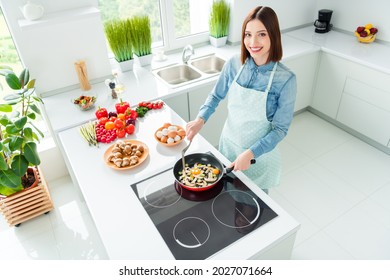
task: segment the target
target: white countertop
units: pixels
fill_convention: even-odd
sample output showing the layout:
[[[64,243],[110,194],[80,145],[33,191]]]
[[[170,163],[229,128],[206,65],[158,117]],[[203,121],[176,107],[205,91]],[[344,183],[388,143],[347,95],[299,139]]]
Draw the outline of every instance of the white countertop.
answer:
[[[174,259],[174,258],[161,236],[136,196],[130,185],[173,166],[181,156],[181,151],[188,142],[184,141],[175,147],[166,147],[158,144],[153,135],[155,130],[165,122],[186,126],[184,121],[167,106],[160,110],[149,111],[144,118],[137,122],[135,134],[127,139],[136,139],[145,143],[149,148],[149,157],[139,166],[133,169],[120,171],[112,169],[105,165],[103,155],[109,144],[100,144],[99,148],[89,147],[79,134],[78,127],[68,129],[59,133],[59,137],[64,154],[70,164],[72,173],[77,181],[110,259]],[[299,229],[299,224],[246,177],[240,171],[235,174],[272,209],[278,214],[276,218],[212,256],[211,259],[247,259],[262,251],[266,250],[270,245],[282,240],[295,233]],[[228,162],[217,150],[202,137],[198,134],[187,153],[202,152],[210,151],[228,165]]]
[[[307,42],[316,45],[321,48],[322,51],[341,57],[386,73],[390,75],[390,46],[375,42],[367,44],[359,42],[353,34],[347,34],[332,30],[327,33],[314,33],[314,26],[307,27],[292,31],[285,34],[287,36]]]

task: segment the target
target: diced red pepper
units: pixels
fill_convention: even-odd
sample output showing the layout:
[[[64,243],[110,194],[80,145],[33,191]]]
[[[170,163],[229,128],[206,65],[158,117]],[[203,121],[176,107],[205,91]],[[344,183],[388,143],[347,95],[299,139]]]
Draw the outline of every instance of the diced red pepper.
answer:
[[[126,109],[130,107],[130,104],[127,102],[123,102],[121,98],[120,101],[120,102],[115,104],[116,111],[118,114],[121,113],[125,113]]]

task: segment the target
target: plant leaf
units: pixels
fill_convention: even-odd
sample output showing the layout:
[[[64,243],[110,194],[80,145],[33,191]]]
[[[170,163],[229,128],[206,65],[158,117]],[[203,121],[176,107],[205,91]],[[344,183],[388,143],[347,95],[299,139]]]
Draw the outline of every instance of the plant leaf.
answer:
[[[40,163],[40,159],[37,150],[37,144],[34,142],[29,142],[25,144],[24,149],[24,155],[27,160],[33,165],[39,165]]]
[[[11,163],[11,167],[13,171],[15,174],[16,175],[20,177],[24,175],[27,171],[27,170],[29,163],[27,159],[26,159],[24,155],[17,155],[15,156],[14,156]]]
[[[26,67],[20,74],[19,76],[19,80],[21,84],[22,89],[29,81],[29,71]]]
[[[11,93],[13,94],[9,94],[3,97],[5,98],[2,98],[6,101],[17,101],[15,100],[19,99],[17,102],[21,99],[21,95],[17,93]],[[10,104],[9,102],[8,104]]]
[[[34,120],[36,119],[36,114],[32,112],[28,114],[27,113],[27,117]]]
[[[0,104],[0,111],[5,112],[12,112],[12,106],[8,104]]]
[[[21,129],[17,129],[17,127],[12,123],[11,123],[7,125],[6,128],[6,132],[10,134],[14,134],[19,132],[20,130]]]
[[[21,89],[21,84],[18,77],[13,73],[8,73],[5,77],[5,79],[7,83],[10,88],[16,90]]]
[[[21,137],[12,137],[11,141],[9,143],[9,148],[12,150],[10,151],[20,150],[22,147],[23,142],[23,138]]]
[[[23,129],[27,122],[27,118],[28,117],[24,116],[14,122],[15,127],[20,130]]]
[[[0,156],[0,170],[6,170],[8,169],[8,165],[3,156]]]
[[[28,127],[26,127],[25,129],[24,127],[23,134],[25,138],[26,139],[31,141],[32,139],[33,141],[33,133],[32,128]]]
[[[41,112],[37,105],[35,104],[31,104],[30,107],[35,113],[40,114]]]
[[[27,88],[29,89],[33,89],[34,88],[36,79],[31,79],[33,80],[29,81],[28,85],[27,83]]]
[[[40,131],[42,130],[40,130],[31,122],[30,121],[30,125],[34,127],[34,128],[39,134],[41,138],[44,138],[44,134]]]
[[[10,122],[9,118],[7,116],[3,115],[0,119],[0,124],[4,126],[8,125]]]
[[[0,173],[0,179],[1,185],[11,188],[13,188],[15,189],[21,185],[21,176],[19,176],[15,175],[13,171],[8,169],[9,170],[1,170]],[[4,194],[5,194],[3,191],[1,192]]]

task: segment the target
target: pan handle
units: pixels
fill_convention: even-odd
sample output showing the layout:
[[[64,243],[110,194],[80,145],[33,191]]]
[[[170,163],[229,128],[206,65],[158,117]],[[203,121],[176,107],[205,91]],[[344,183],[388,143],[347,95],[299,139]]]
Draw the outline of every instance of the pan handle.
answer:
[[[234,167],[235,166],[227,168],[225,170],[225,174],[227,174],[231,172],[232,170],[233,172]],[[251,159],[251,162],[249,163],[254,164],[256,163],[256,159],[252,158],[254,159]]]

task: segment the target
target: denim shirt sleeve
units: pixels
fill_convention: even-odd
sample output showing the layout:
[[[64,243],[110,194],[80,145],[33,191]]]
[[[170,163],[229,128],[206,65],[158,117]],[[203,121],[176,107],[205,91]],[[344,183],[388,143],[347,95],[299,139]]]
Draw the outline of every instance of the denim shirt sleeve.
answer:
[[[296,76],[290,72],[286,72],[282,75],[287,80],[275,95],[275,97],[269,93],[267,101],[267,117],[271,124],[271,129],[268,134],[261,138],[250,147],[250,149],[256,158],[274,149],[279,142],[286,136],[293,117],[297,89]],[[283,77],[278,77],[279,80],[283,80]],[[286,78],[286,74],[290,73]]]
[[[212,91],[209,94],[204,104],[200,108],[197,118],[202,118],[206,123],[209,118],[215,111],[220,101],[224,99],[227,95],[229,88],[235,77],[241,65],[240,61],[238,56],[234,56],[226,62],[222,70],[218,80]]]

